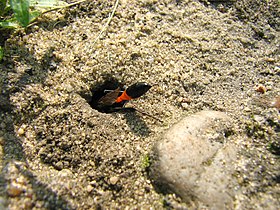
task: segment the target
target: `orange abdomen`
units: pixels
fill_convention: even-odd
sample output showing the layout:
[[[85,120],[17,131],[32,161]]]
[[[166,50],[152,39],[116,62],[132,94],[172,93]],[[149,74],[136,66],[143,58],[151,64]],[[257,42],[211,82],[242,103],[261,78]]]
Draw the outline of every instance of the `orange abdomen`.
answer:
[[[115,102],[118,103],[122,102],[123,101],[127,101],[132,99],[132,96],[131,98],[128,94],[127,96],[126,89],[122,94],[122,95],[117,98]]]

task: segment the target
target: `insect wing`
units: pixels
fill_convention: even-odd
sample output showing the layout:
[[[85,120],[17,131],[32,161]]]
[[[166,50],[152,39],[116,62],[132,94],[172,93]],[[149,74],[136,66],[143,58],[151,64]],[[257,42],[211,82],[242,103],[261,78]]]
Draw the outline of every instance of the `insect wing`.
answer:
[[[98,101],[98,105],[101,106],[109,106],[113,105],[118,97],[118,96],[120,92],[120,88],[118,88],[110,92],[105,95]]]

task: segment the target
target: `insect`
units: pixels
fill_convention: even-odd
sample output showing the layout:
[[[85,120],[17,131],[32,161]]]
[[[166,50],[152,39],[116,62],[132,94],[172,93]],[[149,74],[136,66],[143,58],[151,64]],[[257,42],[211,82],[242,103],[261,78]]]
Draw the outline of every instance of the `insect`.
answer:
[[[105,90],[106,94],[99,99],[97,103],[97,109],[104,112],[112,112],[121,110],[129,100],[135,99],[145,94],[152,86],[144,82],[139,82],[130,86],[123,91],[121,91],[119,87],[117,89],[113,90]]]

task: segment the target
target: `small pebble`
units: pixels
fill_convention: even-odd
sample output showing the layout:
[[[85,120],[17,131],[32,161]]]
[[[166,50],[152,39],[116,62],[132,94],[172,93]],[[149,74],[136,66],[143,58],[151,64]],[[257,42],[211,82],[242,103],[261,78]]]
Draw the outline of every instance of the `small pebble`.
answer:
[[[63,170],[59,171],[58,175],[61,177],[72,177],[73,174],[72,174],[71,170],[67,169],[61,169]]]
[[[181,103],[181,105],[183,108],[184,109],[188,109],[188,104],[186,103]]]
[[[265,61],[272,63],[276,61],[275,60],[274,58],[265,58]]]
[[[7,190],[8,195],[12,197],[16,197],[20,195],[23,191],[23,190],[16,186],[12,185],[11,184]]]
[[[266,87],[262,85],[258,85],[255,89],[256,91],[262,93],[263,94],[267,91]]]
[[[25,132],[26,131],[22,128],[19,128],[18,131],[18,135],[23,135]]]
[[[273,102],[272,101],[272,106],[276,108],[280,109],[280,96],[278,96],[278,98],[277,96]]]
[[[55,164],[55,168],[58,170],[62,170],[63,168],[63,163],[60,161]]]
[[[245,106],[244,111],[248,112],[252,110],[248,107],[246,107]]]
[[[119,181],[119,177],[115,176],[114,176],[109,179],[111,180],[109,180],[112,185],[114,185]]]
[[[89,185],[86,187],[86,189],[88,193],[92,192],[93,188],[93,186]]]

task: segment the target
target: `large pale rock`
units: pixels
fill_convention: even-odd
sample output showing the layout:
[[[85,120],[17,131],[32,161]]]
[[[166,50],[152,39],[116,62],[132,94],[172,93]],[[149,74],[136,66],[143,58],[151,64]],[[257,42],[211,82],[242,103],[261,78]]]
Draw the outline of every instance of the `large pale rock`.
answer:
[[[186,202],[196,203],[196,207],[206,207],[210,209],[225,209],[232,208],[235,192],[234,188],[236,184],[235,180],[232,175],[234,171],[234,167],[233,163],[236,157],[236,149],[234,145],[228,141],[227,137],[230,132],[231,122],[229,117],[225,113],[214,111],[203,111],[183,119],[173,126],[164,134],[162,139],[156,145],[154,149],[155,159],[151,169],[151,176],[160,188],[176,193]]]

